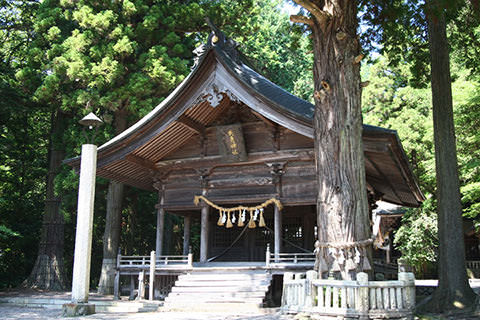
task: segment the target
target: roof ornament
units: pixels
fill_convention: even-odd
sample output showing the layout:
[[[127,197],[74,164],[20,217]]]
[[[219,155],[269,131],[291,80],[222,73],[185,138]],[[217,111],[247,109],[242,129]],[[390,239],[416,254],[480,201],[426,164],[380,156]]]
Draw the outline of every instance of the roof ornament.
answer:
[[[194,56],[194,63],[190,70],[195,69],[203,57],[210,49],[215,48],[221,49],[222,52],[227,54],[232,60],[239,62],[239,54],[236,48],[240,45],[235,41],[226,37],[224,33],[207,17],[206,22],[212,31],[209,36],[206,44],[202,44],[196,48],[193,52]]]

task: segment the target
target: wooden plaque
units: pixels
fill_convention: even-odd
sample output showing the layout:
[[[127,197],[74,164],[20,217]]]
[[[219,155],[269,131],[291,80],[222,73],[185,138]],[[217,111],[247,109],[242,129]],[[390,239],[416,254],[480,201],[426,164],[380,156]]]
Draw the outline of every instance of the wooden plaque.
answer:
[[[220,154],[225,162],[239,162],[247,160],[247,156],[241,124],[233,124],[235,125],[217,126],[216,130],[217,134],[217,141],[219,146],[219,150]]]

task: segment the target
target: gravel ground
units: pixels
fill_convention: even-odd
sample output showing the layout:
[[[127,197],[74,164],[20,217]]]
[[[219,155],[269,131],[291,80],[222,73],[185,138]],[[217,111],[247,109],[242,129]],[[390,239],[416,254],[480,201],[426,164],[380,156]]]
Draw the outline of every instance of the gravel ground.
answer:
[[[164,312],[153,312],[149,313],[99,313],[87,316],[71,318],[66,319],[83,320],[91,319],[112,320],[132,320],[136,319],[149,320],[157,319],[174,320],[278,320],[288,320],[293,319],[293,316],[275,314],[263,315],[259,314],[255,315],[248,315],[209,313]],[[63,319],[61,310],[55,310],[40,308],[33,308],[5,306],[0,306],[0,319],[10,320],[17,319],[23,319],[28,320],[33,319],[37,320],[58,319]]]

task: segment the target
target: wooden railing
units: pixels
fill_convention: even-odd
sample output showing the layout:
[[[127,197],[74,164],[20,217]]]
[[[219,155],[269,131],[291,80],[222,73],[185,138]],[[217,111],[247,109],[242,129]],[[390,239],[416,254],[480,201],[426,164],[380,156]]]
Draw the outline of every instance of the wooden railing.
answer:
[[[148,269],[151,263],[151,256],[123,256],[119,254],[117,257],[117,268],[141,268],[143,267]],[[158,256],[156,258],[155,264],[158,269],[166,265],[174,265],[183,264],[191,267],[193,262],[191,256],[189,259],[189,255],[164,255]]]
[[[356,281],[318,279],[316,271],[310,271],[305,274],[299,273],[285,273],[283,282],[282,309],[286,312],[311,312],[326,317],[357,317],[362,318],[411,317],[415,303],[415,281],[413,273],[398,273],[398,280],[392,281],[368,281],[367,273],[358,273]]]
[[[480,270],[480,261],[476,261],[468,260],[466,262],[466,268],[474,270],[477,269],[475,270]]]
[[[308,264],[313,266],[315,262],[315,256],[313,252],[311,253],[279,253],[277,254],[270,252],[270,248],[271,247],[267,246],[266,253],[266,267],[269,267],[274,264]]]
[[[128,275],[132,277],[138,273],[138,299],[143,299],[145,296],[145,278],[147,271],[149,276],[149,299],[153,301],[153,292],[156,270],[168,267],[170,265],[179,266],[183,266],[186,268],[193,268],[193,257],[192,253],[185,255],[166,255],[156,256],[153,250],[149,256],[123,256],[120,254],[117,255],[117,263],[115,275],[114,290],[114,297],[119,300],[120,296],[120,275]],[[130,295],[133,296],[134,287],[133,278],[131,278],[131,284]]]

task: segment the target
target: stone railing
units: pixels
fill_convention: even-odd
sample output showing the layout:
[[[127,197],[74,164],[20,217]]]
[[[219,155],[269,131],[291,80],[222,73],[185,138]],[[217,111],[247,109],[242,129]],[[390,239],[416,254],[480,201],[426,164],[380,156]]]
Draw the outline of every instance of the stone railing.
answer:
[[[285,273],[283,282],[282,305],[282,310],[289,313],[304,312],[313,313],[325,318],[348,317],[362,319],[399,318],[411,318],[415,302],[415,281],[413,273],[402,272],[397,275],[399,280],[389,281],[368,281],[367,273],[358,273],[356,281],[318,279],[316,271],[310,271],[306,273]]]

